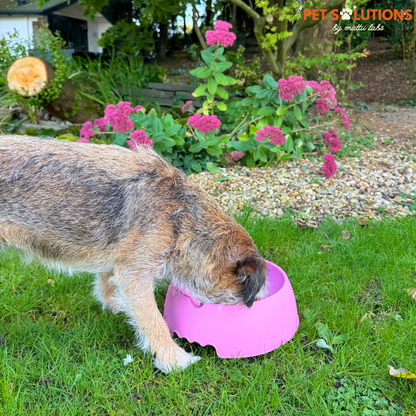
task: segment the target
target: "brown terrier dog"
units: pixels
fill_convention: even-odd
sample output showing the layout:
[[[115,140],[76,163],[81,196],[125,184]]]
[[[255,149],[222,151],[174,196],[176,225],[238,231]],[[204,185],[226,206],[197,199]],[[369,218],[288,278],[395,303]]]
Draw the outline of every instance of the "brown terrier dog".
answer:
[[[183,368],[200,359],[186,352],[173,341],[168,328],[157,307],[154,295],[155,281],[169,275],[177,285],[186,288],[202,303],[238,304],[243,303],[249,307],[265,292],[267,268],[248,233],[233,219],[227,216],[217,203],[176,168],[165,161],[152,150],[137,149],[133,151],[117,146],[73,143],[11,135],[0,137],[0,244],[17,247],[30,256],[38,258],[46,265],[72,271],[97,273],[95,292],[97,298],[114,312],[123,311],[136,329],[139,347],[155,356],[155,366],[167,373],[176,367]]]

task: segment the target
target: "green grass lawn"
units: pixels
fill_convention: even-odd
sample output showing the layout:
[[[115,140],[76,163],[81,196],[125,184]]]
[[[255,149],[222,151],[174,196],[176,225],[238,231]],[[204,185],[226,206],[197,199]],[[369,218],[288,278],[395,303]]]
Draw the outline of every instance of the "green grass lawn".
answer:
[[[201,356],[202,360],[183,372],[165,376],[152,368],[151,357],[145,357],[134,345],[133,332],[122,316],[103,311],[92,295],[92,275],[69,277],[49,272],[36,263],[26,267],[12,251],[0,254],[0,414],[13,415],[266,415],[416,415],[416,385],[413,380],[399,379],[388,375],[388,365],[416,372],[416,303],[405,290],[416,286],[416,220],[412,218],[370,223],[362,227],[354,220],[339,225],[332,221],[321,224],[319,230],[297,227],[290,218],[256,220],[247,213],[238,219],[253,237],[264,258],[280,265],[287,273],[295,292],[301,324],[293,339],[275,351],[255,358],[224,360],[217,357],[213,348],[178,340],[185,348]],[[161,310],[167,287],[166,283],[158,289],[157,296]],[[332,350],[318,347],[316,341],[323,336]],[[124,367],[125,354],[130,354],[135,361]],[[350,239],[343,239],[342,230],[349,230]],[[330,337],[348,333],[337,342]]]

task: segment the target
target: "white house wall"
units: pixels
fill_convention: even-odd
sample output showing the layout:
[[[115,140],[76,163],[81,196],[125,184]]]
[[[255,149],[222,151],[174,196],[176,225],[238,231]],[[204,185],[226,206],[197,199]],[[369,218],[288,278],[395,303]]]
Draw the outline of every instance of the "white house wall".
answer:
[[[14,33],[15,28],[19,34],[20,40],[28,43],[32,41],[33,37],[33,22],[36,22],[41,16],[30,15],[30,16],[19,15],[13,16],[6,16],[2,15],[0,18],[0,37],[6,36],[7,38],[7,33]]]

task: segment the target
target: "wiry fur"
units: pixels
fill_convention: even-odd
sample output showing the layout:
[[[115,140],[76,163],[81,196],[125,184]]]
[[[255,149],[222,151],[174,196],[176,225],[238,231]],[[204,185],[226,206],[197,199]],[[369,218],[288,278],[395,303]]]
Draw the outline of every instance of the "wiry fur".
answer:
[[[184,368],[199,358],[187,353],[173,342],[166,324],[157,308],[153,292],[156,280],[169,275],[176,284],[186,288],[202,303],[207,302],[225,304],[245,303],[249,307],[265,290],[267,267],[248,234],[235,220],[225,215],[220,206],[182,173],[151,150],[138,149],[134,152],[117,146],[105,146],[71,143],[18,136],[0,136],[0,245],[4,244],[14,246],[52,267],[69,269],[73,271],[99,273],[93,291],[101,303],[115,312],[123,311],[136,329],[139,346],[155,356],[155,365],[166,373],[175,367]]]

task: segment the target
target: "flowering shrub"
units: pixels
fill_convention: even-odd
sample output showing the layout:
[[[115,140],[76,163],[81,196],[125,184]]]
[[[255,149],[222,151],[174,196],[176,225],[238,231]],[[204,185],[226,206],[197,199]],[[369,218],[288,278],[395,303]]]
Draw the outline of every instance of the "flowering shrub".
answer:
[[[213,30],[207,31],[206,36],[207,44],[211,45],[208,49],[201,52],[201,56],[207,66],[196,68],[189,73],[197,78],[204,79],[206,83],[200,85],[193,94],[196,97],[205,96],[207,97],[200,111],[207,115],[211,112],[212,115],[215,107],[222,111],[227,111],[227,106],[224,102],[216,100],[216,95],[220,98],[225,100],[228,99],[228,92],[222,86],[234,85],[236,82],[234,78],[224,75],[224,72],[232,66],[232,63],[227,61],[223,54],[224,52],[224,46],[232,46],[236,38],[235,34],[228,31],[233,26],[227,22],[217,21]]]
[[[104,112],[104,117],[100,119],[96,119],[93,124],[91,121],[85,123],[80,132],[81,139],[77,141],[85,143],[92,137],[104,137],[103,142],[133,148],[137,145],[147,147],[154,147],[158,153],[170,152],[174,146],[180,146],[185,143],[184,138],[186,133],[186,129],[176,122],[171,115],[167,115],[161,118],[157,117],[156,112],[152,111],[145,113],[145,109],[141,106],[136,106],[134,109],[129,102],[120,102],[116,105],[108,104]]]
[[[248,97],[242,100],[242,105],[246,107],[249,115],[248,131],[239,134],[237,141],[230,141],[227,145],[230,152],[237,151],[244,152],[241,162],[252,168],[257,164],[268,167],[275,160],[283,161],[293,159],[302,159],[304,154],[312,153],[316,146],[320,146],[323,152],[337,152],[342,148],[337,132],[330,127],[341,119],[346,129],[350,128],[349,119],[344,110],[337,106],[336,91],[328,81],[324,80],[319,83],[315,81],[304,81],[301,76],[295,77],[291,76],[287,79],[281,79],[277,82],[269,75],[265,75],[263,79],[264,86],[254,86],[247,88]],[[336,171],[336,164],[332,153],[326,153],[324,166],[322,170],[329,179]],[[241,132],[242,127],[241,123],[236,130]]]
[[[205,32],[209,49],[200,53],[207,66],[192,70],[191,74],[206,81],[194,91],[194,97],[207,96],[202,108],[195,113],[191,100],[180,109],[190,115],[184,127],[168,115],[158,117],[153,110],[148,113],[140,106],[133,108],[129,102],[119,102],[116,106],[111,104],[106,107],[104,117],[85,124],[80,133],[80,142],[88,142],[89,138],[104,135],[108,142],[133,149],[137,146],[151,147],[176,166],[188,173],[206,169],[212,172],[220,172],[215,163],[225,163],[224,151],[228,152],[230,158],[249,167],[260,166],[269,167],[274,160],[281,161],[296,159],[311,163],[309,155],[318,147],[320,152],[325,153],[322,171],[326,177],[331,178],[337,170],[334,155],[342,147],[338,134],[332,127],[336,122],[341,121],[346,129],[350,128],[349,119],[344,110],[337,106],[336,91],[329,81],[305,81],[302,76],[290,76],[277,81],[267,74],[263,77],[263,85],[250,86],[245,90],[249,96],[240,102],[245,111],[244,118],[230,134],[218,134],[222,123],[213,110],[226,111],[228,106],[222,101],[228,99],[228,92],[222,87],[235,84],[235,80],[223,74],[232,64],[223,56],[224,46],[232,46],[236,36],[228,30],[233,26],[226,22],[218,21],[213,30]],[[238,135],[237,140],[230,140],[234,135]]]

